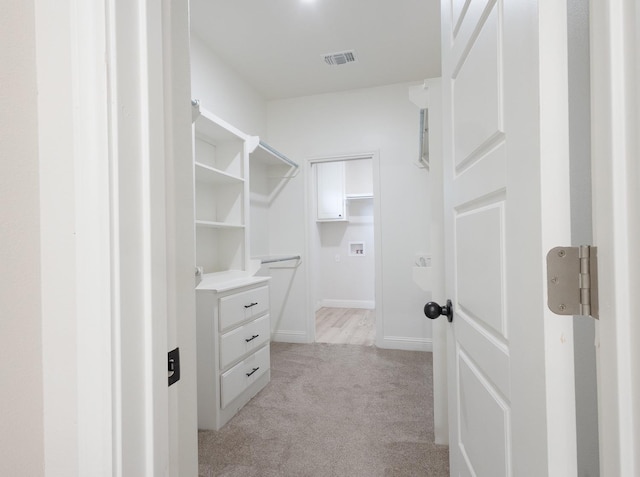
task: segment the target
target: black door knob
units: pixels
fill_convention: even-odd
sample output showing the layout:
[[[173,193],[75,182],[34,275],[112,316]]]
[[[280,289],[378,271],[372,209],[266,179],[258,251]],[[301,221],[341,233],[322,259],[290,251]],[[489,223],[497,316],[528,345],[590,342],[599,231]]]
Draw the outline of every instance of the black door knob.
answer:
[[[427,317],[431,319],[435,319],[442,315],[447,317],[448,322],[453,322],[453,309],[451,300],[447,300],[446,305],[442,306],[435,302],[428,302],[424,307],[424,313]]]

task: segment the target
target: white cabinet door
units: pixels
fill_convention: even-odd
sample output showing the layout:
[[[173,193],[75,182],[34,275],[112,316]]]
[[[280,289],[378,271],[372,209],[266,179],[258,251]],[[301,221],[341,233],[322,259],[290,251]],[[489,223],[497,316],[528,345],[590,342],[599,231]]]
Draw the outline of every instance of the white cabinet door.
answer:
[[[316,171],[317,197],[317,220],[343,220],[346,218],[345,209],[345,187],[344,162],[327,162],[315,164]]]
[[[444,175],[447,269],[447,294],[453,300],[454,316],[448,335],[451,475],[504,476],[576,476],[575,413],[573,366],[572,319],[551,314],[546,307],[545,254],[553,246],[569,243],[568,146],[566,39],[566,3],[558,0],[523,1],[519,0],[457,0],[442,3],[444,130]]]

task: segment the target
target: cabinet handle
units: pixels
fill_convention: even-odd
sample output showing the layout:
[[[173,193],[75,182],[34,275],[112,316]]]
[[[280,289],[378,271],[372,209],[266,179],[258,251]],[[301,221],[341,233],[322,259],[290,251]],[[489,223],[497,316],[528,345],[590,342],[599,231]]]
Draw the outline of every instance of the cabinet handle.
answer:
[[[259,337],[259,334],[255,334],[257,335],[252,335],[252,337],[247,339],[244,340],[247,342],[247,343],[253,340],[258,337]]]
[[[258,304],[258,302],[254,302],[248,305],[244,305],[245,308],[249,308],[254,306]]]
[[[249,377],[255,373],[255,372],[259,370],[259,367],[255,367],[255,369],[254,367],[250,373],[246,373],[246,376]]]

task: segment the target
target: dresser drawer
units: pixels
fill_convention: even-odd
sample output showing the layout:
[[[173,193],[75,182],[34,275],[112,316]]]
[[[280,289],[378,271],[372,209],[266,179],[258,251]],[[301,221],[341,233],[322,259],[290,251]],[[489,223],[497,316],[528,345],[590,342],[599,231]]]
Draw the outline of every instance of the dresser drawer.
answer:
[[[221,407],[224,408],[229,404],[257,379],[270,369],[270,357],[269,346],[267,345],[245,359],[221,375]]]
[[[223,369],[245,355],[260,347],[270,339],[270,320],[268,314],[222,335],[220,339],[220,368]]]
[[[220,298],[220,302],[219,315],[220,331],[223,331],[252,318],[260,315],[268,311],[269,307],[269,296],[268,287],[264,286]]]

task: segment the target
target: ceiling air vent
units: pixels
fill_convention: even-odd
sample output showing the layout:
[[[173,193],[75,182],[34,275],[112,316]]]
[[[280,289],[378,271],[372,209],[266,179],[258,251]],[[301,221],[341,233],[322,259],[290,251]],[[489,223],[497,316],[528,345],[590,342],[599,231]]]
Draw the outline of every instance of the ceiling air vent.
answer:
[[[356,62],[355,54],[353,50],[348,50],[340,52],[322,55],[325,62],[329,65],[342,65],[347,63]]]

